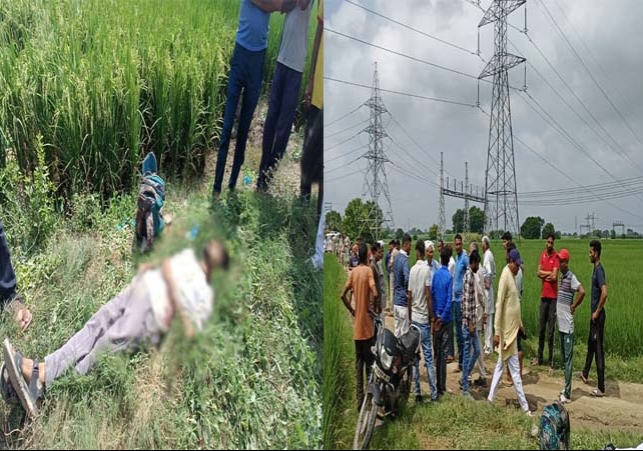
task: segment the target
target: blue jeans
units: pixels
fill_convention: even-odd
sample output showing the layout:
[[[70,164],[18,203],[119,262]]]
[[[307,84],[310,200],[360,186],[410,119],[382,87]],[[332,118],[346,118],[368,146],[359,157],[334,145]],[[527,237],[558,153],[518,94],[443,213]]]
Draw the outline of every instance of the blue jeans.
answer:
[[[230,190],[235,188],[241,167],[244,161],[247,138],[252,119],[260,94],[266,55],[266,50],[254,52],[246,49],[235,42],[228,81],[226,103],[217,159],[215,178],[213,189],[213,193],[220,193],[222,184],[236,110],[243,88],[243,97],[237,132],[236,146],[229,184]]]
[[[5,303],[12,299],[15,295],[16,277],[11,262],[11,258],[2,222],[0,220],[0,301]]]
[[[414,321],[411,323],[418,327],[421,333],[421,345],[428,376],[429,385],[430,387],[431,399],[436,401],[437,397],[436,376],[433,359],[433,344],[431,327],[430,323],[426,324],[421,324]],[[415,395],[421,395],[420,382],[419,359],[415,362]]]
[[[475,365],[480,353],[480,345],[475,328],[473,333],[470,333],[468,326],[464,326],[461,321],[459,329],[460,329],[462,335],[464,348],[462,353],[463,357],[462,362],[462,385],[463,393],[465,394],[469,392],[469,377]]]
[[[462,322],[461,319],[462,318],[461,309],[462,293],[454,295],[454,301],[452,304],[453,322],[455,329],[455,338],[457,342],[458,354],[458,368],[462,369],[463,359],[463,341],[461,328],[460,326]],[[454,341],[452,336],[449,345],[449,355],[454,356]]]
[[[288,67],[278,62],[272,82],[269,101],[268,111],[264,125],[262,147],[262,156],[257,183],[257,189],[266,191],[268,187],[268,172],[274,168],[282,157],[286,150],[297,106],[300,87],[303,74]]]

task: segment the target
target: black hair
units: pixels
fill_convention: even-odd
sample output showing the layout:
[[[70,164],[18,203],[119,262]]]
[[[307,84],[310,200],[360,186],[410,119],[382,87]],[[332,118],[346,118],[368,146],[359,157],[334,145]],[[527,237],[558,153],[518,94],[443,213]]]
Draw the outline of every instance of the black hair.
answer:
[[[410,242],[412,241],[411,236],[407,233],[403,234],[402,243]]]
[[[449,248],[444,246],[440,254],[440,258],[442,266],[446,267],[449,263],[449,261],[451,257],[451,252]]]
[[[420,252],[420,254],[422,257],[424,256],[426,251],[425,244],[423,240],[418,240],[416,244],[416,251]]]
[[[600,259],[601,254],[602,246],[600,241],[595,239],[589,243],[590,248],[592,248],[597,254]]]
[[[358,256],[360,265],[361,264],[367,264],[368,250],[366,243],[362,242],[359,245]]]
[[[547,236],[547,239],[552,238],[552,239],[554,242],[556,238],[555,237],[555,233],[553,232],[549,232]]]
[[[503,240],[512,241],[512,236],[510,232],[506,232],[502,235],[501,239]]]
[[[469,261],[472,263],[478,263],[480,262],[480,258],[479,254],[477,250],[473,250],[469,256]]]
[[[380,248],[380,243],[376,241],[371,246],[371,251],[374,255]]]
[[[459,232],[458,234],[456,234],[454,238],[454,243],[456,239],[457,241],[458,239],[462,241],[462,236]]]

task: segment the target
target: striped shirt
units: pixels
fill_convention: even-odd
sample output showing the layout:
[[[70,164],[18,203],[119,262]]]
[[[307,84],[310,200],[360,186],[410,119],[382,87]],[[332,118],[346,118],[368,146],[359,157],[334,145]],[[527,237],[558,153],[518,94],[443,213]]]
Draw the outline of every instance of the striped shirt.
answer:
[[[469,320],[475,324],[477,321],[477,305],[475,273],[468,267],[463,279],[463,284],[462,313],[462,327],[468,327]]]
[[[573,316],[571,312],[571,306],[573,302],[574,294],[580,288],[581,284],[571,270],[568,270],[566,274],[562,274],[558,291],[557,300],[557,320],[560,333],[561,332],[569,334],[573,334],[574,330],[574,325]]]

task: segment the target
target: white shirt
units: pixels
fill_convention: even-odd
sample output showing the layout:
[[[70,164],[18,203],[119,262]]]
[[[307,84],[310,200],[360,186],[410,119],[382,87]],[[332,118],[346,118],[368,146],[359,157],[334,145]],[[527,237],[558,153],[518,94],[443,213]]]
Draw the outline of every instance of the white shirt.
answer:
[[[425,287],[431,287],[431,271],[428,265],[422,260],[418,260],[411,269],[409,275],[408,291],[411,291],[412,311],[412,321],[422,324],[429,324],[428,300],[426,299]]]

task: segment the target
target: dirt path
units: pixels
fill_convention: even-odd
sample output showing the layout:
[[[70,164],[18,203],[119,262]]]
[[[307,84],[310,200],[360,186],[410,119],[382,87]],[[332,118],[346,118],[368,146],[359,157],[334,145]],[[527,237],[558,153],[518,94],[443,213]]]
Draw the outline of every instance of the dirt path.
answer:
[[[627,431],[640,433],[643,426],[643,385],[639,384],[611,381],[606,381],[606,396],[602,398],[593,398],[590,393],[596,387],[595,372],[590,375],[589,385],[584,384],[575,373],[572,380],[572,402],[566,405],[574,428],[584,428]],[[564,376],[549,376],[546,369],[533,369],[525,358],[523,372],[523,383],[525,394],[531,410],[539,416],[544,406],[557,399],[564,385]],[[485,358],[485,367],[487,374],[487,388],[472,387],[471,394],[476,400],[484,401],[487,397],[497,359],[497,354],[491,354]],[[501,383],[494,402],[498,405],[510,405],[518,407],[517,395],[514,388],[505,386]],[[453,392],[452,396],[461,395],[459,384],[461,373],[457,371],[457,360],[447,366],[447,389]],[[424,398],[429,398],[429,389],[426,368],[422,360],[421,365],[421,387]],[[394,330],[394,319],[387,316],[386,321],[387,328]],[[472,377],[473,381],[478,378],[478,371],[475,367]]]

